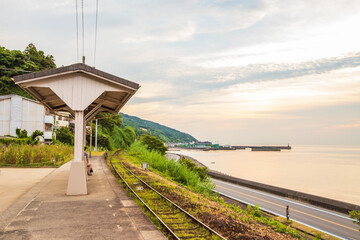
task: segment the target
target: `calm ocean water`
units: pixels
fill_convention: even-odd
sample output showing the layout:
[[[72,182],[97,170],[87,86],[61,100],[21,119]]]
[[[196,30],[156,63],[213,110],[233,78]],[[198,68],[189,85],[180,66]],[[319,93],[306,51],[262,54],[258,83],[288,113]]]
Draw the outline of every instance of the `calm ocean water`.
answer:
[[[293,146],[291,150],[283,150],[280,152],[251,152],[250,149],[231,151],[210,151],[188,150],[173,151],[177,153],[190,156],[198,160],[211,169],[216,170],[237,177],[267,184],[286,188],[343,201],[360,205],[360,146],[353,147],[335,146]]]

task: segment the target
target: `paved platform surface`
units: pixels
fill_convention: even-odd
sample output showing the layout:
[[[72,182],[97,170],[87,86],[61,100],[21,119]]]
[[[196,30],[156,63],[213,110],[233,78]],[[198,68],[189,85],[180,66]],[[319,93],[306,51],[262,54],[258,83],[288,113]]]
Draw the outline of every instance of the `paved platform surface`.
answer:
[[[6,209],[10,206],[20,197],[28,191],[50,173],[56,169],[54,168],[0,168],[0,213]]]
[[[89,160],[93,163],[94,175],[88,178],[88,195],[80,196],[65,196],[70,167],[70,163],[65,164],[48,175],[0,214],[0,239],[92,239],[161,240],[166,239],[164,236],[141,210],[117,181],[108,168],[102,157],[94,157]]]

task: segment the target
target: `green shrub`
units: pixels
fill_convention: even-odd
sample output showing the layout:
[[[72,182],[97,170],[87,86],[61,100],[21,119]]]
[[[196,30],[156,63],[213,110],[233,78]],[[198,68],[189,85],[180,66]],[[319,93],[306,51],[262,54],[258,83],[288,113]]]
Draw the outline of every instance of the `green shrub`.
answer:
[[[10,145],[11,144],[30,144],[30,139],[28,138],[21,139],[17,138],[0,138],[0,143],[6,146]]]
[[[254,205],[256,206],[252,207],[249,205],[247,207],[247,211],[252,215],[259,218],[262,217],[262,214],[259,208],[259,205]]]
[[[179,160],[179,163],[186,166],[189,169],[198,173],[199,177],[203,180],[207,178],[209,178],[208,177],[207,173],[208,169],[207,167],[198,167],[194,162],[189,159],[185,158],[183,158]]]
[[[252,217],[258,221],[271,226],[275,231],[282,233],[286,232],[287,233],[295,237],[300,238],[302,238],[301,237],[300,233],[296,230],[293,229],[289,226],[282,223],[275,219],[274,219],[264,216],[263,215],[258,205],[256,205],[253,207],[252,208],[249,204],[247,207],[247,214]],[[240,208],[239,211],[242,211]],[[235,207],[233,208],[237,208],[239,207]]]
[[[22,131],[20,128],[16,128],[16,134],[18,138],[27,138],[28,137],[27,134],[27,130],[23,129]]]
[[[158,152],[164,155],[165,153],[168,149],[160,139],[154,136],[150,136],[150,135],[145,134],[140,137],[140,141],[147,146],[148,150],[152,151],[153,150]]]
[[[149,164],[150,168],[170,178],[175,181],[184,185],[197,192],[209,195],[211,191],[215,187],[213,183],[207,178],[201,178],[198,172],[188,168],[184,165],[172,160],[167,159],[167,158],[157,151],[154,150],[150,151],[147,148],[141,141],[137,141],[128,148],[127,152],[128,156],[132,157],[133,162],[137,163],[146,162]]]
[[[360,211],[358,211],[352,210],[354,211],[350,211],[349,214],[350,218],[354,219],[353,223],[354,222],[356,224],[360,225]],[[360,232],[360,229],[359,230]]]
[[[67,128],[62,126],[62,127],[56,129],[55,132],[56,136],[56,140],[69,145],[73,145],[74,143],[74,136],[71,131],[71,130]]]

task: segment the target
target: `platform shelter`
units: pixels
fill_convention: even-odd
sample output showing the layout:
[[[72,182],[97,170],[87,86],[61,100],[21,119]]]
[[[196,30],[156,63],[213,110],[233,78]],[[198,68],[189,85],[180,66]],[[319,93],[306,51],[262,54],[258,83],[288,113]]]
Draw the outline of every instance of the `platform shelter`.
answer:
[[[67,190],[67,195],[78,195],[87,194],[87,183],[86,164],[83,153],[85,141],[85,132],[86,123],[93,119],[99,112],[118,113],[120,110],[135,93],[139,89],[140,85],[130,81],[101,71],[87,65],[80,63],[72,65],[33,73],[16,76],[14,78],[14,82],[21,87],[42,104],[52,113],[56,114],[57,111],[68,112],[74,117],[75,121],[74,159],[72,160]]]

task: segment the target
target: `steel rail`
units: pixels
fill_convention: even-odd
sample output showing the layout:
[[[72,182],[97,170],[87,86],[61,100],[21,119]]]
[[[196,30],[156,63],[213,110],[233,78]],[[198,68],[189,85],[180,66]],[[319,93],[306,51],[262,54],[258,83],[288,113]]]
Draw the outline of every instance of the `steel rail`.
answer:
[[[159,195],[159,196],[167,201],[189,217],[208,230],[212,233],[216,235],[222,239],[226,240],[226,238],[225,238],[205,224],[189,213],[185,210],[160,193],[148,184],[138,177],[130,170],[119,160],[119,163],[129,172],[136,178],[150,189]],[[159,218],[141,199],[129,186],[124,180],[123,180],[126,184],[131,190],[131,191],[135,193],[135,194],[148,208],[165,226],[168,230],[170,228],[161,220]],[[112,161],[111,162],[113,167],[117,174],[119,175],[119,174],[114,167]],[[179,239],[177,236],[175,237],[178,239]]]
[[[170,233],[172,236],[179,240],[181,240],[180,239],[160,218],[138,195],[137,194],[129,185],[125,180],[118,172],[115,168],[111,159],[110,161],[113,168],[116,173],[126,185],[130,190],[144,205],[160,222]],[[123,165],[120,161],[119,159],[119,162]]]

